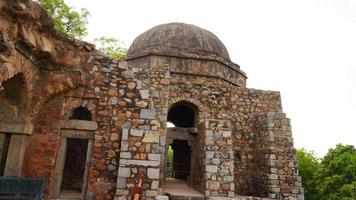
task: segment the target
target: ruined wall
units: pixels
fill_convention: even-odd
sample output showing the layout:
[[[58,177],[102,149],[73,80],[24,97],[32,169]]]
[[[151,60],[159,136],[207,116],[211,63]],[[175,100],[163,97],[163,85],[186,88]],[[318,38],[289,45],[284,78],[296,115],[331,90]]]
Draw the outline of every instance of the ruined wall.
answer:
[[[239,194],[244,195],[267,196],[266,190],[261,182],[262,174],[257,164],[256,152],[256,123],[257,117],[262,114],[269,111],[280,112],[280,100],[279,93],[275,92],[266,92],[258,90],[253,90],[236,87],[223,81],[212,78],[192,76],[188,76],[179,74],[172,74],[170,89],[170,99],[175,99],[175,101],[184,100],[191,100],[198,106],[202,113],[199,119],[204,125],[211,120],[226,120],[232,132],[232,136],[231,140],[223,141],[217,146],[224,146],[229,142],[233,142],[233,146],[231,146],[230,153],[239,153],[239,157],[240,161],[235,162],[234,173],[235,177],[234,180],[236,187],[221,185],[224,189],[227,196],[227,190],[233,189]],[[209,146],[210,140],[206,139],[206,133],[200,133],[204,139],[204,146]],[[225,155],[229,152],[224,152],[220,147],[214,147],[218,149],[217,155],[223,154]],[[215,163],[221,164],[219,159],[209,158],[214,160]],[[208,186],[220,190],[216,184]],[[223,127],[216,129],[221,132],[226,131]],[[226,173],[225,181],[232,178]],[[237,159],[235,155],[231,155],[230,159]],[[217,136],[214,141],[219,141]],[[207,187],[204,184],[203,188]]]
[[[126,114],[118,110],[118,99],[119,95],[118,88],[124,88],[125,83],[120,78],[120,66],[118,66],[118,60],[107,58],[96,52],[91,44],[71,39],[61,33],[54,30],[53,25],[45,10],[35,3],[27,0],[17,1],[0,1],[0,86],[0,105],[6,105],[0,107],[2,115],[0,117],[0,133],[24,133],[29,144],[16,147],[22,150],[24,156],[15,163],[19,168],[18,176],[23,176],[42,179],[46,179],[46,199],[54,193],[52,186],[56,179],[56,171],[57,159],[62,152],[59,153],[63,121],[67,121],[74,108],[80,105],[87,108],[91,111],[93,119],[97,124],[93,140],[94,145],[88,177],[88,198],[103,199],[113,199],[116,184],[118,153],[120,146],[121,125]],[[18,95],[7,95],[6,90],[11,91],[12,87],[8,87],[6,81],[16,76],[16,74],[21,74],[21,80],[16,80],[24,83],[24,100],[19,105],[13,104],[9,105],[7,96],[20,96]],[[75,130],[84,123],[73,123],[71,129]]]
[[[166,124],[168,109],[175,103],[186,100],[199,108],[199,114],[197,123],[196,162],[193,184],[208,196],[231,196],[235,194],[275,198],[302,199],[303,192],[298,175],[289,122],[282,113],[280,93],[246,88],[246,77],[242,71],[234,70],[215,60],[189,59],[159,56],[147,56],[126,62],[108,58],[95,51],[92,45],[68,38],[54,30],[52,22],[44,10],[34,2],[26,0],[9,1],[0,1],[0,135],[9,134],[19,136],[21,141],[20,150],[11,153],[13,159],[14,175],[46,179],[46,198],[51,198],[57,195],[55,185],[58,181],[58,167],[63,151],[63,136],[65,131],[89,133],[92,144],[87,181],[87,199],[120,199],[128,196],[136,178],[141,172],[145,172],[144,187],[144,195],[148,200],[162,193],[162,182],[164,175],[164,163],[167,131]],[[92,123],[69,119],[73,111],[78,105],[87,108],[92,114]]]
[[[293,141],[289,119],[282,113],[269,112],[258,118],[258,129],[257,134],[259,146],[257,149],[262,162],[259,162],[260,167],[262,172],[264,172],[262,179],[270,198],[282,199],[281,198],[297,199],[303,198],[304,191],[301,185],[301,180],[298,175],[297,168],[296,152],[293,148]]]
[[[202,125],[203,129],[198,132],[202,142],[201,146],[200,155],[203,155],[201,165],[206,171],[202,175],[200,180],[198,175],[196,178],[202,185],[197,187],[200,191],[209,192],[205,195],[212,196],[232,196],[235,191],[238,194],[265,197],[269,195],[269,190],[264,181],[266,176],[262,162],[267,162],[267,158],[261,156],[260,145],[258,135],[259,127],[257,123],[259,116],[263,116],[270,112],[281,113],[281,104],[279,92],[274,92],[242,88],[237,87],[220,79],[198,75],[177,72],[177,66],[172,66],[156,57],[150,59],[149,64],[145,65],[146,60],[132,61],[129,62],[129,70],[135,71],[126,74],[132,74],[146,72],[146,74],[150,74],[141,79],[139,75],[133,76],[144,82],[154,73],[150,80],[151,86],[148,91],[149,96],[147,105],[149,108],[160,107],[160,109],[155,109],[151,110],[152,116],[160,116],[161,124],[163,127],[167,116],[166,110],[175,103],[181,101],[187,101],[192,103],[199,108],[198,124]],[[214,120],[219,121],[225,121],[230,125],[228,130],[222,126],[214,127],[210,137],[209,122]],[[164,140],[165,129],[161,128],[160,141]],[[145,130],[139,130],[139,137],[144,137],[146,132]],[[166,79],[160,80],[155,78],[160,74],[166,76]],[[226,134],[231,132],[231,139],[222,137],[224,133]],[[143,138],[131,137],[137,139],[130,143],[139,142]],[[166,105],[167,91],[169,91],[169,103]],[[289,150],[282,148],[279,150],[288,154]],[[143,166],[148,163],[147,159],[143,157],[139,160],[145,160]],[[160,97],[161,101],[154,101],[155,97]],[[125,190],[120,190],[119,194],[125,194]],[[214,154],[207,154],[210,148]],[[219,155],[226,155],[226,161]],[[122,184],[125,189],[130,185]],[[163,173],[163,167],[159,173]],[[293,148],[288,144],[288,148]],[[220,148],[224,146],[227,149]],[[208,139],[212,136],[212,140]]]

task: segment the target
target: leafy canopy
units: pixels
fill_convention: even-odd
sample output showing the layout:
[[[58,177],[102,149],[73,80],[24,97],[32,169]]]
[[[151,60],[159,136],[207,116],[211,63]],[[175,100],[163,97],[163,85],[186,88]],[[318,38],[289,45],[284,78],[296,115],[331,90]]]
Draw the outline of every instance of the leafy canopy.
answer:
[[[320,168],[317,173],[316,181],[318,190],[321,196],[320,200],[352,200],[356,199],[356,150],[354,146],[348,145],[343,145],[339,144],[333,149],[329,149],[327,155],[322,159]]]
[[[53,20],[55,29],[59,31],[67,34],[72,37],[80,39],[87,35],[87,30],[88,18],[90,14],[89,11],[83,8],[78,11],[75,10],[64,2],[64,0],[38,0],[39,3],[46,9]]]
[[[305,194],[305,199],[310,200],[316,200],[320,199],[319,196],[316,186],[316,173],[319,169],[320,168],[320,164],[314,153],[315,152],[304,150],[306,149],[298,149],[297,152],[297,158],[298,162],[299,174],[302,178],[302,181]]]
[[[67,34],[71,37],[75,38],[80,39],[87,35],[87,30],[88,18],[90,14],[89,11],[83,8],[78,11],[71,7],[66,4],[64,0],[38,0],[39,3],[47,10],[53,21],[55,29],[59,31]],[[120,59],[126,56],[127,50],[122,42],[114,38],[101,37],[94,40],[94,41],[98,47],[98,50],[102,52],[108,56],[115,58]]]
[[[123,47],[124,46],[123,42],[120,41],[114,38],[101,37],[95,39],[95,43],[97,44],[98,48],[98,50],[111,57],[114,58],[120,59],[125,57],[127,52],[127,48]]]
[[[343,145],[339,144],[334,148],[329,150],[327,154],[321,159],[321,162],[317,159],[313,152],[308,151],[304,149],[297,150],[297,156],[298,160],[299,172],[302,178],[303,187],[305,191],[305,200],[356,200],[356,150],[354,146],[348,145]]]

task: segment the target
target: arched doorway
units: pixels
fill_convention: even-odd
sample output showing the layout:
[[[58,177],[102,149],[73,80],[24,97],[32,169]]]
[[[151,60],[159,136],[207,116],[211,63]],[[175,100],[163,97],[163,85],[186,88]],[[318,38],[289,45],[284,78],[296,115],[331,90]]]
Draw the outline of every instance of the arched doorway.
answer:
[[[74,199],[86,199],[88,173],[90,160],[92,156],[92,152],[94,132],[96,128],[96,122],[92,121],[92,113],[86,106],[78,106],[72,110],[68,120],[62,121],[61,140],[60,148],[58,152],[56,167],[56,172],[53,193],[53,198]]]
[[[168,125],[167,126],[167,144],[166,148],[167,152],[166,159],[166,178],[172,178],[184,180],[190,183],[192,168],[194,167],[194,163],[192,161],[196,139],[196,124],[197,120],[198,108],[193,104],[185,101],[181,101],[172,105],[168,112],[167,121]]]

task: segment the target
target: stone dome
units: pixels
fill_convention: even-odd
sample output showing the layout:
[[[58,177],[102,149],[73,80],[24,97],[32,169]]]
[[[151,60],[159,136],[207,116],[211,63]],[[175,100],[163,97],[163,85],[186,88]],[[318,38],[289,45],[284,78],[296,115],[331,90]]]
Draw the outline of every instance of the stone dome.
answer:
[[[133,42],[128,51],[127,57],[128,59],[138,57],[149,54],[153,54],[166,56],[170,56],[200,58],[223,60],[230,60],[228,52],[224,44],[220,41],[218,37],[209,31],[190,24],[178,23],[169,23],[167,24],[162,24],[154,27],[139,35]]]

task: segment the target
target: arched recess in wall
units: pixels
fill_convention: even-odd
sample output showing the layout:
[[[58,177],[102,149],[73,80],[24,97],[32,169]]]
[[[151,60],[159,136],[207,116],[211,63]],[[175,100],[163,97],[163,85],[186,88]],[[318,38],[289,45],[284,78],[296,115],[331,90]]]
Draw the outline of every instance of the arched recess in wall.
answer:
[[[78,106],[80,107],[75,108],[72,113],[69,119],[73,119],[82,120],[92,121],[92,113],[88,110],[89,109],[83,106]]]
[[[7,176],[18,176],[21,174],[22,164],[24,157],[23,151],[25,150],[28,135],[22,133],[30,133],[30,132],[26,125],[27,121],[28,97],[29,94],[27,85],[23,73],[17,73],[17,74],[6,80],[1,83],[3,88],[0,91],[0,176],[4,175]]]
[[[1,83],[3,88],[0,92],[0,122],[13,121],[17,121],[23,118],[24,113],[25,114],[27,102],[27,96],[28,94],[26,84],[23,73],[19,73]]]
[[[171,106],[169,110],[167,118],[167,122],[173,123],[175,127],[185,127],[183,128],[195,127],[197,126],[198,116],[198,112],[199,110],[197,106],[187,101],[179,101]]]

